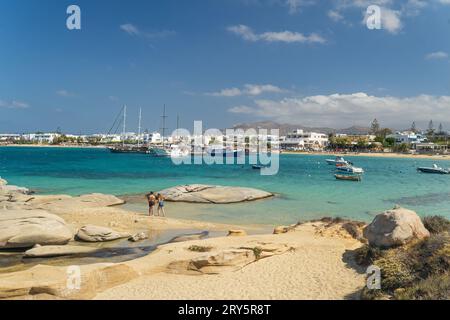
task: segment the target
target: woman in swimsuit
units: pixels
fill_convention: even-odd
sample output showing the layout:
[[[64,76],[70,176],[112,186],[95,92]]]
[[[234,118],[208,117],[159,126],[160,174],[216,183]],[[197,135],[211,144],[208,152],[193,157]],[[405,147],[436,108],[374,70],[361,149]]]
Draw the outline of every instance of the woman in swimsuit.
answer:
[[[158,194],[157,197],[158,203],[158,207],[157,211],[158,213],[158,217],[160,214],[161,211],[163,217],[165,217],[164,202],[164,198],[162,194]]]
[[[149,192],[151,193],[147,194],[147,198],[149,207],[149,216],[153,216],[153,209],[156,203],[156,198],[153,192]]]

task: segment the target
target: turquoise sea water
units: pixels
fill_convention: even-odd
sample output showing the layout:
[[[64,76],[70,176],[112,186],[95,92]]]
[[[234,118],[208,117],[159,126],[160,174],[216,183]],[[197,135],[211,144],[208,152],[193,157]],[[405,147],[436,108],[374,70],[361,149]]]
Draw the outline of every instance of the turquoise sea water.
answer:
[[[280,155],[280,172],[274,176],[262,176],[249,165],[189,165],[175,166],[170,159],[158,158],[137,154],[111,154],[107,149],[90,149],[1,147],[0,152],[0,175],[12,184],[28,187],[42,194],[61,193],[75,195],[94,192],[110,193],[118,195],[144,193],[151,190],[155,191],[176,185],[196,183],[253,187],[277,193],[276,198],[241,204],[223,205],[204,205],[168,204],[167,209],[169,215],[173,217],[235,223],[282,224],[326,216],[339,216],[368,221],[376,214],[397,204],[413,209],[421,215],[439,214],[450,218],[450,175],[421,174],[416,171],[416,167],[436,164],[450,168],[450,161],[418,159],[348,157],[356,166],[365,168],[364,180],[360,183],[335,180],[332,166],[327,165],[324,160],[330,156],[294,155]]]

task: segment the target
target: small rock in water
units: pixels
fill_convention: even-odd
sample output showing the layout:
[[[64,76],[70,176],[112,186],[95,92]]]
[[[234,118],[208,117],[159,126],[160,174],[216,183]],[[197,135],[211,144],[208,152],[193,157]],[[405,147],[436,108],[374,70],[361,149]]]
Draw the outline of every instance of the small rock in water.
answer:
[[[279,226],[274,229],[273,234],[280,234],[287,233],[289,231],[289,227],[285,226]]]
[[[247,234],[245,230],[238,230],[234,229],[236,230],[229,230],[227,237],[228,236],[246,236]]]
[[[139,232],[141,233],[138,233],[134,235],[127,239],[130,241],[133,242],[143,241],[142,240],[148,239],[148,235],[144,232]]]

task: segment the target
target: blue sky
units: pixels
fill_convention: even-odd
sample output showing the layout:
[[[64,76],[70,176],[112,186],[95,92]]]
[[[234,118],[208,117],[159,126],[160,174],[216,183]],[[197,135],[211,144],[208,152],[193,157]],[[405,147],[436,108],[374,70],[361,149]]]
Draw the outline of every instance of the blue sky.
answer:
[[[1,0],[0,5],[0,132],[23,132],[61,128],[64,132],[104,132],[108,130],[122,105],[128,104],[130,130],[136,129],[138,108],[143,108],[143,127],[153,131],[159,129],[163,103],[167,104],[168,126],[174,128],[178,113],[183,127],[191,128],[194,120],[203,120],[205,127],[223,128],[241,122],[269,120],[315,126],[347,127],[353,125],[368,125],[375,116],[382,124],[395,128],[407,128],[413,120],[424,128],[430,119],[450,127],[450,0],[444,0],[333,0],[156,0],[152,1],[54,0]],[[382,30],[369,30],[364,21],[365,10],[370,3],[381,6]],[[67,30],[66,25],[66,7],[76,3],[81,9],[81,30]]]

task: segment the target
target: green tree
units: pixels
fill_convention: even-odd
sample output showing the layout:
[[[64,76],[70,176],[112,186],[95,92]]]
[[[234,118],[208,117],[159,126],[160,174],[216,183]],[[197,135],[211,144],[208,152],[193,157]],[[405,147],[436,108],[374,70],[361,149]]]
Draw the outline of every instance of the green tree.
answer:
[[[432,120],[431,119],[428,126],[427,135],[429,136],[433,136],[435,132],[434,125]]]
[[[370,133],[374,135],[377,135],[380,129],[380,127],[379,123],[377,119],[374,119],[371,124],[371,126]]]

